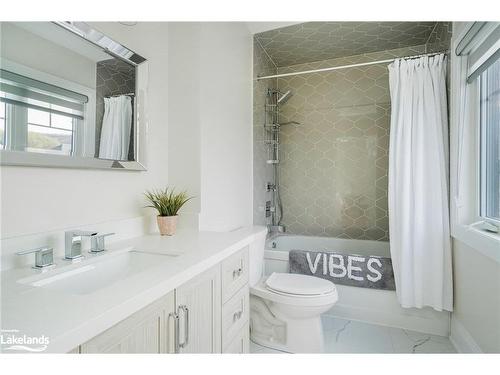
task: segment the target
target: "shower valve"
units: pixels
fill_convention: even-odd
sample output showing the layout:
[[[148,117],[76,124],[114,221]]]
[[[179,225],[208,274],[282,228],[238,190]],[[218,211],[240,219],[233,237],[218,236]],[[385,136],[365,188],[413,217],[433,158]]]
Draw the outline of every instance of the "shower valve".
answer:
[[[276,185],[270,182],[267,182],[266,187],[266,191],[268,192],[277,190],[276,189]]]
[[[272,209],[271,205],[271,201],[266,201],[265,210],[265,217],[270,217],[271,215]]]

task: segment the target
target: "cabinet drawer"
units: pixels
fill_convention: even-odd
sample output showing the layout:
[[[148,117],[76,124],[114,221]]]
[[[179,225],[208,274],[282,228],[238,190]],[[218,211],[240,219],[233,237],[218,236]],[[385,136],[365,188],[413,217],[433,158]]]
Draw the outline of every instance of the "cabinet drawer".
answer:
[[[232,354],[242,354],[249,353],[249,331],[248,320],[240,332],[223,348],[223,353]]]
[[[234,339],[244,326],[248,327],[249,313],[249,288],[246,284],[239,292],[223,305],[222,310],[222,348]]]
[[[248,268],[248,247],[246,247],[222,262],[222,297],[223,303],[230,299],[236,292],[248,282],[249,271]]]

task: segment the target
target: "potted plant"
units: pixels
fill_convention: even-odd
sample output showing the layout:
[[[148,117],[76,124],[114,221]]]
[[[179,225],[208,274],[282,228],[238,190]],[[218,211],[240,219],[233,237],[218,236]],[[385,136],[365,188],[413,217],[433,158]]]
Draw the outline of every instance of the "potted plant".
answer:
[[[158,212],[157,221],[159,230],[161,235],[166,235],[170,236],[175,234],[177,222],[178,212],[183,205],[194,197],[188,197],[187,192],[175,193],[174,189],[169,189],[168,187],[163,190],[153,190],[145,192],[145,196],[151,205],[145,206],[147,207],[155,208]]]

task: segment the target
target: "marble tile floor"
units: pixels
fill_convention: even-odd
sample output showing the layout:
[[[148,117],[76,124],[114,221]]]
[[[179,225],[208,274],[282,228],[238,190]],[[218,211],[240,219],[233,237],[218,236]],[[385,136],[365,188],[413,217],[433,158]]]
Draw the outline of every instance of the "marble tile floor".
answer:
[[[455,349],[448,338],[440,336],[420,333],[413,331],[367,323],[337,318],[330,316],[322,316],[325,341],[325,353],[456,353]],[[250,352],[258,354],[282,354],[282,352],[261,346],[251,342],[250,345]]]

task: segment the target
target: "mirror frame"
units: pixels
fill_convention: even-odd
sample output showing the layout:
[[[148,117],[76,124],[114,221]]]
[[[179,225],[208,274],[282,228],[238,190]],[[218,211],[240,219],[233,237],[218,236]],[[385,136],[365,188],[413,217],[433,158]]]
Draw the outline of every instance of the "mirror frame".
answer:
[[[97,30],[93,29],[85,22],[53,22],[53,23],[82,38],[114,57],[122,60],[136,67],[136,84],[134,110],[134,123],[135,127],[134,140],[134,161],[130,161],[103,159],[92,157],[70,156],[18,151],[0,150],[0,166],[7,166],[45,167],[54,168],[101,169],[146,171],[146,156],[148,125],[146,106],[147,87],[149,74],[147,60],[141,56]]]

